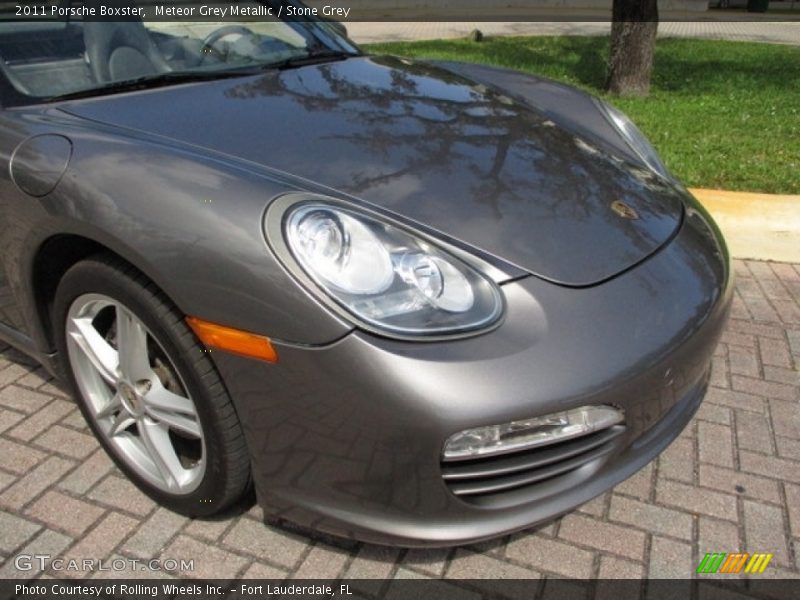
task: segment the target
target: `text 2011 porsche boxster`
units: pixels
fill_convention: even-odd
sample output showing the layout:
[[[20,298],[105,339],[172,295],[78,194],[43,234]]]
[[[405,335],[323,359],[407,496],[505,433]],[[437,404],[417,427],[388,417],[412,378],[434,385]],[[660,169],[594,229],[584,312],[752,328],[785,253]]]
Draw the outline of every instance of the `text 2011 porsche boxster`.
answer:
[[[690,420],[705,393],[713,350],[724,325],[731,299],[731,272],[725,244],[708,214],[669,172],[638,129],[613,107],[571,87],[517,72],[475,65],[365,55],[330,23],[274,20],[204,27],[200,24],[83,21],[0,22],[0,248],[0,338],[37,358],[69,385],[95,435],[120,468],[148,495],[179,513],[203,517],[230,508],[253,489],[267,516],[362,540],[409,545],[456,544],[518,530],[573,509],[634,473],[665,448]]]

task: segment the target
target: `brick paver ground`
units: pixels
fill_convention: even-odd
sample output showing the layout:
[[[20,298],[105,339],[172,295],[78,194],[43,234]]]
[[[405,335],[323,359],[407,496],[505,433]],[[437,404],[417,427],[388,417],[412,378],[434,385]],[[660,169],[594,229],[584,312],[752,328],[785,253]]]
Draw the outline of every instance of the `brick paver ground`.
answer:
[[[553,523],[500,539],[467,547],[430,550],[393,549],[304,536],[262,524],[258,508],[226,520],[204,522],[183,518],[153,504],[122,477],[91,438],[74,403],[34,363],[7,347],[0,352],[0,578],[41,576],[37,568],[23,572],[14,567],[18,555],[47,554],[63,558],[118,559],[194,559],[194,571],[175,574],[199,577],[349,577],[361,579],[408,576],[468,578],[603,577],[685,577],[691,575],[704,552],[772,552],[775,557],[763,576],[799,578],[800,570],[800,265],[736,261],[737,289],[732,318],[714,359],[713,386],[694,421],[665,453],[623,484]]]

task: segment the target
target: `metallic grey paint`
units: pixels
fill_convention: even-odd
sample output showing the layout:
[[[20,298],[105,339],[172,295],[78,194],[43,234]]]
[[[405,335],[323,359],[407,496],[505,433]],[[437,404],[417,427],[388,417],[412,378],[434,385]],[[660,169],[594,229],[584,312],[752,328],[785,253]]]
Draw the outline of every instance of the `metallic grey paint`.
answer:
[[[632,474],[669,444],[693,415],[704,393],[711,357],[731,304],[731,273],[725,244],[711,219],[680,184],[653,175],[631,155],[583,93],[512,72],[462,65],[431,65],[390,58],[361,58],[232,80],[185,85],[60,104],[21,107],[0,111],[0,299],[0,336],[43,359],[54,350],[46,318],[46,302],[34,286],[38,253],[53,237],[71,235],[92,240],[129,261],[156,283],[184,313],[269,336],[279,352],[280,364],[270,365],[217,352],[213,355],[245,427],[259,500],[268,514],[341,535],[381,542],[413,545],[461,543],[520,529],[573,508]],[[319,193],[383,214],[481,258],[500,272],[508,311],[496,330],[463,339],[421,343],[389,339],[358,330],[297,281],[270,252],[261,223],[270,201],[289,192]],[[624,407],[627,429],[610,452],[567,476],[479,507],[454,497],[444,485],[439,464],[444,440],[461,429],[525,418],[593,403]],[[64,158],[63,144],[24,143],[38,135],[61,136],[71,142],[71,156],[60,180],[51,174]],[[620,219],[608,206],[621,199],[640,215],[639,220]],[[13,154],[40,149],[12,168]]]

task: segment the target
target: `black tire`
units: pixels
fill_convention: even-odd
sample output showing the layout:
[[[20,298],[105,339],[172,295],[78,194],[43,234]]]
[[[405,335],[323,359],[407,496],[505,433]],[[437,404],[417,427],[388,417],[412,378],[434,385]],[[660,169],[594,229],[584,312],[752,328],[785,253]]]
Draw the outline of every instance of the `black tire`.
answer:
[[[232,402],[212,361],[184,320],[184,316],[152,282],[132,266],[113,256],[100,254],[77,263],[67,271],[58,285],[53,305],[53,325],[62,373],[94,434],[117,465],[142,491],[160,504],[178,513],[193,517],[211,516],[237,505],[251,489],[250,461],[241,426]],[[204,441],[205,470],[195,490],[181,494],[169,493],[153,485],[139,474],[127,463],[124,455],[102,434],[81,391],[69,358],[66,335],[67,317],[75,300],[88,293],[103,295],[122,303],[144,324],[174,367],[195,406]]]

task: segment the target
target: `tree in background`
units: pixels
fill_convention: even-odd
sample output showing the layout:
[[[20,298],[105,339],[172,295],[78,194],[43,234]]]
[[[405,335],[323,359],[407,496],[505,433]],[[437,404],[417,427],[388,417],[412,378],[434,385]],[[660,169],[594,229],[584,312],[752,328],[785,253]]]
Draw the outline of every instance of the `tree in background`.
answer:
[[[658,13],[657,0],[613,0],[610,52],[606,88],[610,93],[617,95],[647,96],[649,92],[658,22]]]

